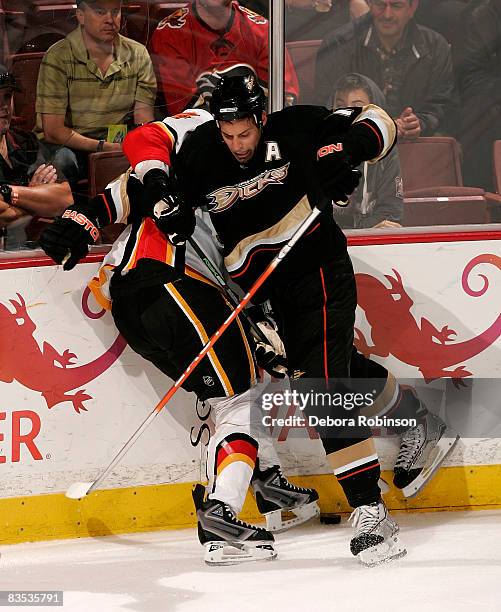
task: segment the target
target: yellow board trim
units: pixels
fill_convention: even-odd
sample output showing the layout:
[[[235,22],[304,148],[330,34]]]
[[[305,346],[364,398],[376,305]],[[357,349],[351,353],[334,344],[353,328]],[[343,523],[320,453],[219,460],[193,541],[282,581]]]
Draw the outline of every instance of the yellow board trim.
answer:
[[[62,494],[54,494],[0,499],[0,515],[3,519],[0,534],[0,544],[12,544],[21,542],[109,535],[114,534],[185,528],[195,526],[195,514],[191,495],[192,483],[181,483],[106,490],[93,492],[87,498],[77,501],[68,499]],[[384,499],[391,510],[427,511],[501,509],[501,465],[444,467],[421,494],[410,500],[405,500],[400,492],[394,488]],[[291,481],[298,485],[315,487],[319,491],[321,512],[350,512],[340,488],[333,474],[291,477]],[[248,495],[243,511],[243,518],[252,522],[263,518],[258,513],[253,499]],[[391,473],[387,472],[382,475],[391,483]]]

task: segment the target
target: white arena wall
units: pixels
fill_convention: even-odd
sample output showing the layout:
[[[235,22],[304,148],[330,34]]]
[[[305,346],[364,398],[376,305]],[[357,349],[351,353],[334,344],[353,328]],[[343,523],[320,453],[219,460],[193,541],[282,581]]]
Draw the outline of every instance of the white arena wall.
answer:
[[[132,352],[120,338],[109,313],[102,311],[85,286],[98,269],[101,256],[94,254],[68,274],[40,255],[21,253],[0,259],[0,506],[2,543],[146,530],[194,525],[194,513],[190,492],[193,482],[206,480],[202,457],[210,430],[210,415],[196,413],[194,397],[180,390],[104,483],[102,489],[79,501],[68,500],[63,493],[73,481],[92,481],[111,460],[168,389],[171,381]],[[501,233],[485,231],[469,234],[405,234],[350,239],[350,251],[359,283],[358,336],[397,377],[415,380],[419,395],[433,411],[440,412],[463,436],[432,483],[411,501],[392,488],[386,499],[391,508],[404,510],[501,507],[501,382]],[[297,476],[297,482],[319,488],[323,512],[349,511],[341,491],[324,462],[318,440],[310,440],[306,429],[298,439],[285,430],[276,433],[286,474]],[[377,438],[383,469],[390,470],[397,450],[397,438]],[[247,518],[258,517],[251,498],[244,508]],[[464,374],[465,386],[455,386],[449,376]]]

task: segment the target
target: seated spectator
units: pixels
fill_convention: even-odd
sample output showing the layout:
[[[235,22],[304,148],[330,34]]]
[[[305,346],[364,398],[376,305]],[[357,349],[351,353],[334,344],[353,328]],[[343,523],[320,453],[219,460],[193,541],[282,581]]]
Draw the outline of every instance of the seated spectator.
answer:
[[[462,67],[459,77],[463,105],[461,138],[464,154],[464,162],[463,167],[465,184],[493,191],[492,168],[492,148],[494,140],[501,139],[501,3],[497,0],[473,0],[464,13],[464,25],[465,36],[462,52]]]
[[[71,183],[87,176],[87,157],[90,152],[121,150],[121,142],[114,142],[113,133],[123,133],[125,125],[141,124],[154,119],[153,107],[156,93],[156,82],[150,57],[144,46],[119,34],[121,19],[121,0],[77,0],[76,15],[80,26],[65,38],[51,46],[44,56],[38,77],[36,106],[37,114],[37,132],[48,143]]]
[[[286,0],[285,27],[285,37],[286,41],[322,39],[330,32],[353,19],[358,18],[369,10],[366,0]],[[240,3],[254,11],[268,18],[269,0],[244,0]]]
[[[387,157],[375,164],[364,163],[359,169],[362,173],[362,177],[358,187],[349,198],[349,204],[345,207],[333,206],[334,217],[340,228],[376,228],[401,227],[403,216],[403,189],[397,148],[395,146]],[[334,91],[334,108],[367,106],[371,102],[385,109],[386,101],[383,94],[379,88],[372,80],[357,73],[353,73],[344,76],[337,82]]]
[[[73,202],[71,191],[68,183],[60,171],[51,162],[48,151],[33,133],[10,128],[13,109],[13,92],[21,90],[15,78],[4,66],[0,66],[0,232],[4,248],[15,249],[28,247],[26,229],[35,215],[42,217],[53,217],[58,215]]]
[[[368,0],[370,12],[355,22],[342,27],[324,39],[317,57],[316,77],[318,102],[325,105],[332,105],[332,85],[342,76],[353,71],[369,77],[380,87],[387,100],[387,110],[397,123],[399,137],[411,140],[423,136],[429,136],[447,131],[446,122],[455,111],[456,104],[451,55],[448,44],[441,35],[416,23],[413,19],[419,0]]]
[[[268,20],[231,0],[195,0],[190,4],[177,10],[160,22],[152,37],[151,51],[159,82],[167,107],[167,114],[173,115],[191,107],[206,107],[212,91],[222,74],[236,66],[244,64],[253,68],[263,86],[268,86]],[[287,104],[292,104],[298,95],[298,83],[292,62],[287,54],[285,91]]]

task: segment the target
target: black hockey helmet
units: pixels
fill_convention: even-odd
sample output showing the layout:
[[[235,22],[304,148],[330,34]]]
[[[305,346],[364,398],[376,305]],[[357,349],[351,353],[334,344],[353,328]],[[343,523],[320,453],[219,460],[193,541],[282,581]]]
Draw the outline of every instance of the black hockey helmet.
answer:
[[[255,72],[250,68],[240,68],[224,75],[218,85],[214,88],[210,102],[210,111],[216,121],[231,121],[253,116],[258,127],[262,128],[262,114],[266,106],[266,97],[263,89],[259,84]]]

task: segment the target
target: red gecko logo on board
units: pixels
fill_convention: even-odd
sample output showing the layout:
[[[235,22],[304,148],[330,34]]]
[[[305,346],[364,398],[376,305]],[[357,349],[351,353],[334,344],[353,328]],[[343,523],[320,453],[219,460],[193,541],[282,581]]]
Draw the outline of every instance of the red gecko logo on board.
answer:
[[[417,322],[411,310],[414,303],[405,289],[401,275],[396,269],[392,269],[393,275],[388,274],[384,277],[389,285],[368,274],[356,274],[358,304],[364,311],[371,330],[371,345],[360,329],[355,328],[356,339],[355,343],[358,350],[368,357],[373,356],[386,358],[392,355],[402,362],[417,368],[427,382],[441,378],[453,378],[458,384],[463,378],[476,374],[467,369],[463,362],[470,360],[491,346],[501,336],[501,315],[498,311],[494,320],[480,335],[460,341],[454,339],[458,334],[446,324],[440,329],[424,316]],[[489,288],[489,281],[484,274],[480,274],[483,284],[479,290],[470,287],[470,275],[479,264],[489,264],[501,271],[501,257],[494,254],[481,254],[472,259],[463,269],[461,281],[463,289],[467,295],[477,298],[483,296]]]
[[[105,352],[88,363],[79,365],[76,361],[77,357],[68,346],[60,351],[45,340],[40,346],[34,335],[38,325],[28,313],[29,306],[21,294],[17,293],[15,299],[8,300],[8,305],[0,302],[0,383],[11,383],[15,381],[25,387],[40,394],[49,409],[61,404],[70,403],[78,415],[87,410],[85,403],[93,398],[82,387],[99,377],[119,358],[126,346],[125,340],[119,335]],[[0,410],[0,464],[10,461],[16,463],[28,452],[34,460],[39,460],[43,458],[36,441],[42,426],[40,415],[32,410],[14,410],[9,412]],[[93,313],[87,303],[89,292],[86,288],[82,298],[82,308],[87,317],[93,319],[100,318],[105,312]]]

